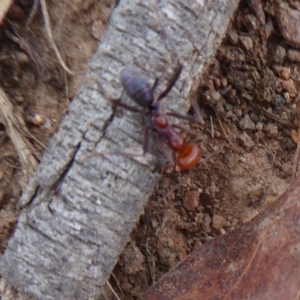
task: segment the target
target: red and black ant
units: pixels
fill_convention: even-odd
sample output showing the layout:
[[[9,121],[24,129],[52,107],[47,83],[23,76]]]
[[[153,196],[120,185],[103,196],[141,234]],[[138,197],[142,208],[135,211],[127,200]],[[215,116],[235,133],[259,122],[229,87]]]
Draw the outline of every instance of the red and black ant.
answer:
[[[178,153],[176,161],[181,170],[189,170],[197,165],[201,157],[200,150],[196,144],[191,143],[187,143],[185,139],[175,128],[184,130],[181,126],[169,124],[167,116],[173,116],[179,118],[190,120],[189,117],[174,113],[169,113],[165,114],[161,112],[159,102],[166,97],[175,84],[182,70],[182,65],[180,64],[176,69],[165,90],[160,94],[156,100],[154,98],[154,91],[158,81],[156,79],[153,86],[149,85],[147,78],[143,75],[135,71],[130,68],[126,67],[121,71],[120,78],[125,91],[131,99],[144,109],[141,109],[122,103],[118,100],[109,100],[117,106],[120,106],[133,112],[141,112],[150,117],[150,121],[145,130],[145,134],[143,150],[143,155],[147,152],[148,144],[148,134],[150,129],[158,133],[159,137],[175,152]],[[130,157],[135,155],[119,152],[113,152],[113,153]]]
[[[144,114],[146,116],[150,117],[150,122],[146,125],[145,132],[143,150],[142,155],[137,155],[116,151],[110,152],[107,154],[115,154],[127,157],[144,156],[148,149],[149,133],[150,129],[156,132],[163,142],[165,142],[177,155],[176,162],[181,170],[189,170],[195,167],[200,161],[201,155],[199,147],[193,143],[187,143],[185,139],[175,128],[179,129],[182,131],[192,132],[180,126],[169,123],[167,116],[171,116],[195,122],[190,117],[175,113],[162,113],[160,107],[159,102],[168,95],[180,76],[182,69],[182,65],[181,60],[171,40],[169,39],[158,13],[157,21],[165,39],[168,40],[173,52],[178,58],[178,65],[164,91],[162,91],[155,101],[154,95],[154,91],[159,81],[156,79],[152,87],[149,83],[147,77],[128,67],[126,67],[120,72],[120,77],[124,90],[131,99],[142,108],[142,109],[120,102],[123,95],[117,100],[110,99],[104,94],[106,98],[116,106],[122,107],[130,111]],[[159,12],[156,1],[154,3],[157,12]],[[97,154],[91,154],[84,159],[86,159]],[[105,91],[102,87],[101,91]],[[101,87],[100,83],[97,84]],[[104,155],[99,153],[98,155]]]

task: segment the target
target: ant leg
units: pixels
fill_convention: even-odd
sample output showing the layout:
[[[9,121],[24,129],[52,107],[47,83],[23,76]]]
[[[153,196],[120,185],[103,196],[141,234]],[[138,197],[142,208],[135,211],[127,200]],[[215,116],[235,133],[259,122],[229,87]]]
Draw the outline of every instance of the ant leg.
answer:
[[[208,161],[212,158],[219,154],[223,152],[225,145],[225,143],[221,145],[219,149],[220,150],[217,150],[210,154],[200,161],[200,164]]]
[[[143,149],[142,147],[143,151],[142,154],[134,154],[121,152],[117,151],[112,153],[111,151],[110,154],[119,154],[125,157],[131,158],[136,157],[144,157],[147,152],[148,148],[149,140],[149,133],[150,127],[148,126],[147,125],[144,132],[144,136]]]
[[[128,153],[116,150],[104,153],[102,153],[94,151],[90,154],[83,158],[81,161],[83,163],[87,160],[91,158],[99,156],[104,157],[108,155],[117,155],[122,156],[128,158],[140,157],[144,157],[148,149],[149,136],[149,132],[150,128],[148,125],[145,129],[144,135],[143,150],[142,154],[138,154]]]
[[[201,133],[200,135],[197,131],[181,126],[176,124],[172,124],[172,127],[177,128],[182,131],[190,135],[201,138],[202,139]]]
[[[142,154],[136,154],[128,153],[120,151],[115,150],[117,151],[108,152],[107,154],[112,155],[120,155],[127,158],[142,157],[144,157],[147,152],[148,148],[149,137],[149,133],[150,127],[148,126],[146,126],[144,133],[143,151]]]
[[[96,79],[95,78],[91,78],[97,85],[101,94],[103,95],[106,100],[110,102],[115,106],[119,106],[124,108],[132,112],[142,113],[144,111],[133,106],[128,105],[121,102],[122,97],[124,93],[124,88],[123,90],[120,97],[117,99],[111,99],[107,94],[101,83]]]
[[[152,87],[152,91],[154,92],[158,84],[159,79],[157,78],[156,78]]]
[[[148,126],[146,126],[144,133],[143,151],[143,155],[145,155],[147,153],[149,141],[149,135],[150,127]]]
[[[144,111],[141,109],[139,109],[133,106],[128,105],[119,101],[121,100],[119,98],[118,100],[112,99],[107,100],[112,103],[115,106],[119,106],[124,108],[132,112],[142,113]]]
[[[174,158],[173,159],[173,154],[170,150],[170,149],[166,147],[165,143],[159,137],[158,141],[159,145],[159,150],[162,155],[166,160],[167,162],[165,166],[163,168],[163,172],[168,172],[172,170],[175,165]]]
[[[184,115],[176,113],[170,112],[172,113],[166,113],[166,115],[174,117],[181,119],[183,119],[193,123],[199,123],[198,120],[191,116]]]
[[[179,77],[181,73],[182,69],[182,64],[179,64],[175,70],[165,90],[158,96],[157,101],[157,102],[166,97],[175,84]]]

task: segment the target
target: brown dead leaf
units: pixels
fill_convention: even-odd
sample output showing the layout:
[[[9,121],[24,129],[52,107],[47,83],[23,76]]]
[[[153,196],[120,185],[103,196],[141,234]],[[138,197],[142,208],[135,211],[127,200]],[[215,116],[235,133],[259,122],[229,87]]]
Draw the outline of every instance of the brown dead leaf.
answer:
[[[185,260],[148,291],[141,299],[146,300],[155,300],[162,299],[166,300],[215,299],[227,299],[298,299],[300,288],[300,186],[300,178],[298,178],[288,191],[281,196],[278,201],[269,207],[263,214],[259,215],[251,222],[225,236],[221,236],[199,248],[188,256]]]

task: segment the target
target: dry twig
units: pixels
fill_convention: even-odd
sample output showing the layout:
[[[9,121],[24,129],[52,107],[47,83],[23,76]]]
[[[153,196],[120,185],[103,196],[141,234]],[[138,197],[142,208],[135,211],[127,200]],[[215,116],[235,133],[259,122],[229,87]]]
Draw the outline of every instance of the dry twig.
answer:
[[[21,162],[25,176],[25,180],[21,184],[23,189],[25,185],[29,176],[33,175],[33,174],[36,169],[38,164],[31,151],[29,142],[23,138],[21,134],[22,132],[19,128],[18,123],[13,113],[13,107],[9,100],[4,91],[0,87],[0,122],[6,127],[6,131],[12,142],[17,152]]]
[[[69,68],[65,63],[62,58],[56,45],[52,34],[52,30],[51,29],[49,16],[45,0],[40,0],[41,7],[44,19],[46,31],[47,31],[48,38],[57,57],[60,63],[66,72],[72,75],[75,73],[71,70]]]

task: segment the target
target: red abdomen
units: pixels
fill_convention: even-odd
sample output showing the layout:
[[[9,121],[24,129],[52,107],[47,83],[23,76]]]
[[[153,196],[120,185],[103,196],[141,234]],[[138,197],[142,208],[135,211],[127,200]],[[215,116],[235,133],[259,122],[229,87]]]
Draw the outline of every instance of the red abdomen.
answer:
[[[178,154],[177,159],[177,163],[181,170],[188,170],[194,168],[198,163],[201,157],[200,149],[194,144],[188,144],[184,147],[186,148]]]

